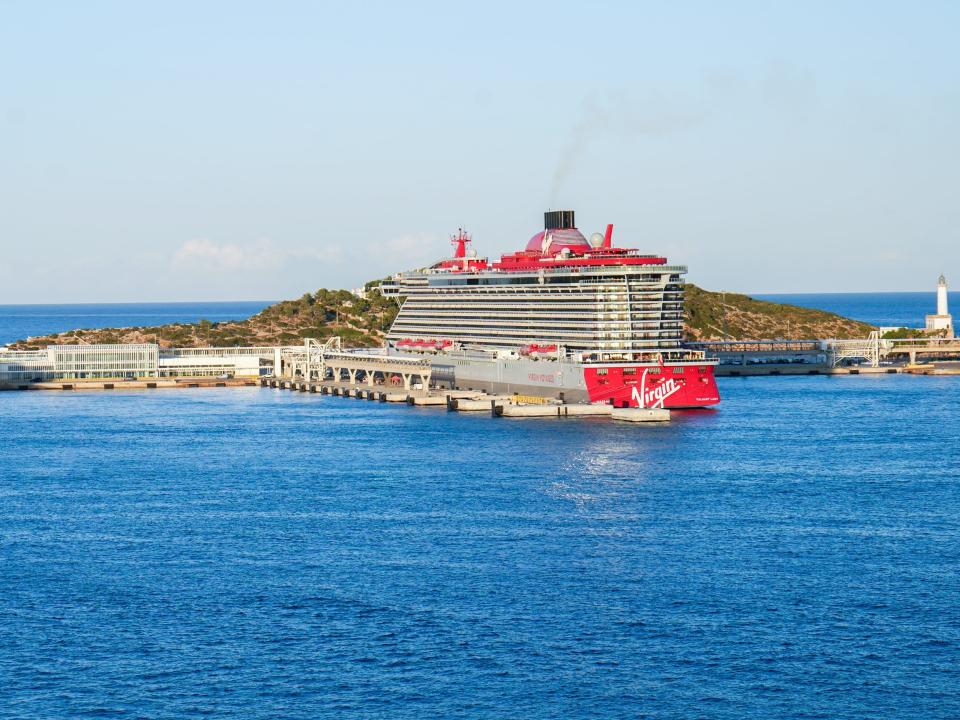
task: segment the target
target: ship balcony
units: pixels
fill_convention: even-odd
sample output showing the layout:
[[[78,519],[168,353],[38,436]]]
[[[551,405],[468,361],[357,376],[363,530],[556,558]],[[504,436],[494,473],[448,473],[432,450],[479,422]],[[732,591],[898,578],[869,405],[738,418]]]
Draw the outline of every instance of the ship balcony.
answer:
[[[532,332],[539,333],[574,332],[578,333],[587,332],[595,333],[604,332],[630,333],[647,332],[658,332],[670,334],[682,332],[682,325],[667,328],[658,323],[637,323],[630,321],[569,323],[545,321],[516,323],[492,323],[480,321],[461,321],[459,322],[442,323],[418,321],[406,322],[396,322],[391,330],[408,334],[416,337],[439,336],[454,336],[463,331],[474,330],[496,332],[506,331],[523,334]]]

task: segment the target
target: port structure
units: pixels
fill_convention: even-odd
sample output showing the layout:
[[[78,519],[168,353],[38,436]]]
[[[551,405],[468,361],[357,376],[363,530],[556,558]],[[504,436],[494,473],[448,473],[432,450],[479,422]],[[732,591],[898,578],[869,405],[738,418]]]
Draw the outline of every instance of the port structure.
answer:
[[[709,357],[720,359],[719,374],[729,374],[729,369],[750,366],[755,368],[787,366],[794,365],[799,369],[820,367],[825,370],[835,370],[850,364],[863,364],[872,368],[879,368],[882,361],[890,359],[906,360],[913,366],[921,355],[945,358],[960,358],[960,338],[882,339],[878,331],[872,331],[867,338],[853,339],[795,340],[716,341],[687,343],[686,347],[702,351]]]
[[[714,369],[718,375],[761,374],[769,374],[767,370],[776,370],[784,368],[799,372],[809,372],[811,368],[826,369],[826,352],[820,340],[765,339],[761,340],[712,341],[688,342],[685,347],[702,352],[706,357],[718,360],[720,364]]]
[[[867,339],[835,340],[822,341],[827,354],[828,362],[831,368],[837,368],[849,361],[866,361],[870,367],[879,367],[881,358],[889,347],[885,344],[891,342],[880,340],[878,331],[872,331]]]
[[[880,339],[878,331],[873,331],[867,340],[829,340],[824,342],[833,367],[837,367],[847,359],[864,359],[871,367],[878,367],[882,359],[895,358],[908,359],[910,365],[916,364],[918,357],[922,355],[940,357],[960,357],[960,339],[951,337],[935,338]]]
[[[43,350],[15,351],[0,347],[0,388],[39,386],[49,382],[93,381],[98,382],[170,381],[201,378],[233,379],[269,376],[278,379],[372,387],[378,384],[401,386],[409,393],[416,380],[427,391],[434,374],[430,356],[393,355],[384,350],[345,350],[338,336],[324,341],[308,338],[302,346],[161,348],[154,344],[49,346]],[[960,339],[952,337],[884,339],[875,331],[864,339],[722,341],[688,343],[686,347],[720,361],[716,371],[719,375],[803,374],[863,372],[849,365],[879,369],[886,359],[909,363],[907,370],[921,359],[960,359]]]
[[[361,380],[371,388],[376,384],[378,374],[381,382],[387,384],[397,380],[403,384],[403,388],[409,392],[416,377],[424,390],[428,388],[432,375],[432,365],[429,357],[413,358],[393,356],[385,354],[343,350],[339,337],[334,336],[322,343],[312,338],[305,339],[303,348],[283,348],[275,360],[274,375],[278,377],[300,378],[309,381],[315,380],[320,381],[329,380],[338,383],[346,379],[350,385],[357,385]]]

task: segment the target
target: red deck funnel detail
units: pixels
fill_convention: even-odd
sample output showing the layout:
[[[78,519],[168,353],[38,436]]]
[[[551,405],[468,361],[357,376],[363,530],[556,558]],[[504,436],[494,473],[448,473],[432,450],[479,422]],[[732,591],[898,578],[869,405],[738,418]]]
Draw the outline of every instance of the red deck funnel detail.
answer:
[[[612,248],[612,239],[613,225],[608,223],[604,237],[603,248]]]

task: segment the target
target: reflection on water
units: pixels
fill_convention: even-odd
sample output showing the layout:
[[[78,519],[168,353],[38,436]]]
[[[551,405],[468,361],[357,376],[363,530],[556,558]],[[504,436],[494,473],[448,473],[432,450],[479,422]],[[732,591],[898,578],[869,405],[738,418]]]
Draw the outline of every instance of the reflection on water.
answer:
[[[959,716],[960,608],[957,380],[950,377],[720,379],[724,402],[716,412],[679,412],[668,426],[638,426],[599,419],[514,421],[256,388],[103,394],[11,393],[0,394],[0,637],[0,666],[7,668],[0,705],[26,717],[117,714],[151,717],[571,717],[717,717],[946,718]]]

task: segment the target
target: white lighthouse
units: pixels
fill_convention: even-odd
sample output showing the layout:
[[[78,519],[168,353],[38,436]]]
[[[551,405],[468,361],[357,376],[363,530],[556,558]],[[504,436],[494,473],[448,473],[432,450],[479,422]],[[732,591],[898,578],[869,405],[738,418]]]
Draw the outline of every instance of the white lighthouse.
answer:
[[[941,275],[937,287],[937,311],[935,315],[926,315],[926,329],[936,331],[946,331],[947,337],[953,337],[953,332],[952,317],[949,313],[948,300],[948,287],[944,275]]]

